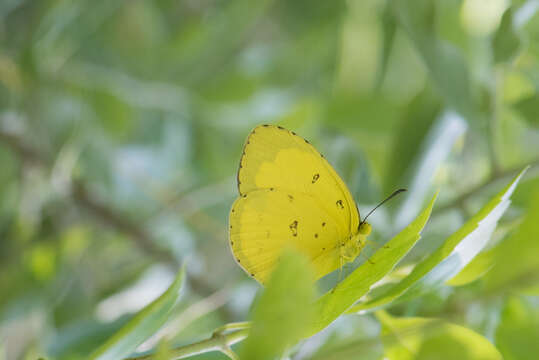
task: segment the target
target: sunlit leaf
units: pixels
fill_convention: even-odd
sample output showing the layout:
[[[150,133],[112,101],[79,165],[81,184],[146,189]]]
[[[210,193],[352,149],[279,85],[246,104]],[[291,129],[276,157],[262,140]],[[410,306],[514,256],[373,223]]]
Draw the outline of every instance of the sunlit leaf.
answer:
[[[429,359],[446,360],[502,360],[501,354],[488,340],[479,334],[467,328],[436,319],[420,318],[396,318],[380,310],[376,315],[382,324],[382,339],[385,349],[385,357],[389,360],[425,360]]]
[[[413,271],[401,281],[390,287],[385,291],[370,299],[353,307],[350,311],[356,311],[375,308],[386,305],[402,296],[401,300],[409,299],[418,296],[439,286],[454,276],[476,256],[487,243],[496,226],[498,221],[510,204],[509,198],[525,171],[524,169],[519,175],[514,178],[511,182],[458,230],[453,234],[435,251],[414,267]]]
[[[539,342],[536,340],[539,339],[539,311],[523,301],[516,298],[510,298],[507,302],[502,312],[501,321],[496,331],[496,344],[503,356],[505,360],[529,360],[536,359],[539,352]]]
[[[305,257],[295,252],[289,251],[283,254],[269,281],[252,313],[253,324],[248,337],[241,349],[241,359],[272,359],[281,354],[289,347],[304,337],[313,316],[312,302],[314,298],[314,277],[313,272]]]
[[[359,267],[334,288],[319,298],[315,304],[316,313],[318,314],[311,332],[313,334],[323,329],[330,324],[339,316],[352,306],[359,299],[368,292],[371,286],[392,270],[397,263],[414,245],[420,237],[420,233],[424,227],[430,215],[436,196],[434,196],[426,208],[404,229],[386,244],[386,246],[378,250],[369,260]]]
[[[177,303],[178,303],[184,278],[184,269],[182,268],[178,273],[169,288],[158,298],[148,305],[137,314],[107,341],[97,349],[93,353],[89,358],[97,360],[105,360],[109,359],[114,360],[120,359],[127,356],[135,351],[138,346],[157,331],[167,321],[169,316]]]

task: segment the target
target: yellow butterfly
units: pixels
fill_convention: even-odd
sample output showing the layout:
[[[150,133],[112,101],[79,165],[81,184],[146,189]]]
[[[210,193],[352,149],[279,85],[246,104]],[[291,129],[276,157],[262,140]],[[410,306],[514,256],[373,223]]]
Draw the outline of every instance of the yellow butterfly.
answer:
[[[364,221],[360,221],[360,214],[348,188],[326,159],[307,141],[294,133],[279,126],[260,125],[251,132],[244,146],[237,176],[239,195],[232,207],[230,214],[230,246],[237,263],[251,276],[263,284],[267,281],[282,251],[290,245],[308,257],[315,270],[315,277],[318,279],[352,261],[359,255],[371,230],[371,225]]]

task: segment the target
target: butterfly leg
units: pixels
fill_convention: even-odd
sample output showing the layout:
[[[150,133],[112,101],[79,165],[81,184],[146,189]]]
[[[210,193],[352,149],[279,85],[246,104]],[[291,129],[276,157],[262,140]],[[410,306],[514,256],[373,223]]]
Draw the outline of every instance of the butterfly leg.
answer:
[[[343,270],[344,264],[344,250],[343,246],[340,247],[339,266],[339,274],[337,283],[330,292],[334,294],[335,290],[340,283],[342,279]]]

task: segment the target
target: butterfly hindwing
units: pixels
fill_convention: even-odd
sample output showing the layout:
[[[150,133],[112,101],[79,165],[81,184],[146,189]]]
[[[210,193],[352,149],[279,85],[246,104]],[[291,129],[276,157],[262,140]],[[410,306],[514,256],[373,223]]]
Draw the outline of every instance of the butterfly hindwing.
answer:
[[[324,210],[318,207],[317,201],[305,193],[293,193],[277,189],[263,189],[252,191],[237,199],[231,210],[230,217],[230,245],[237,262],[252,276],[260,282],[265,283],[283,249],[289,246],[294,248],[307,256],[313,264],[318,278],[338,268],[340,264],[338,237],[338,226]]]

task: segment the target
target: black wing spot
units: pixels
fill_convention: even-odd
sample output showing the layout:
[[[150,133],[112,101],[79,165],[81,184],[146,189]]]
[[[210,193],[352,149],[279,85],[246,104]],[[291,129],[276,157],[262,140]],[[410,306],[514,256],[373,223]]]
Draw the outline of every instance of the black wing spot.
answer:
[[[241,260],[240,259],[236,259],[238,263],[241,263]]]
[[[322,227],[325,227],[326,223],[324,222],[322,222]]]
[[[297,134],[293,131],[290,132],[294,135],[295,135]]]
[[[338,200],[336,203],[336,204],[339,208],[344,209],[343,203],[342,200]]]
[[[231,230],[233,228],[231,224],[230,227]]]
[[[312,184],[314,184],[320,177],[320,176],[317,172],[315,175],[314,173],[312,180]]]
[[[306,139],[304,139],[305,143],[310,144],[310,142]]]
[[[289,225],[289,227],[291,231],[293,236],[297,236],[298,232],[297,230],[298,222],[299,221],[295,220]]]
[[[247,141],[247,144],[250,144],[250,141]]]
[[[324,247],[321,249],[324,251],[327,249]]]
[[[267,124],[263,124],[263,127],[269,127],[269,125]]]
[[[285,129],[281,126],[276,126],[280,129],[283,130]]]
[[[315,238],[318,238],[318,234],[316,232],[314,235]]]
[[[229,244],[234,245],[234,242],[232,241],[229,242],[231,243]]]
[[[274,191],[274,188],[272,187],[268,190],[273,191]]]
[[[243,194],[242,197],[245,198],[247,197],[247,194]]]
[[[249,274],[253,277],[254,277],[254,273]]]
[[[235,211],[235,209],[232,209],[231,212],[234,213]]]
[[[288,194],[288,198],[291,203],[294,199],[294,197],[292,195]]]

